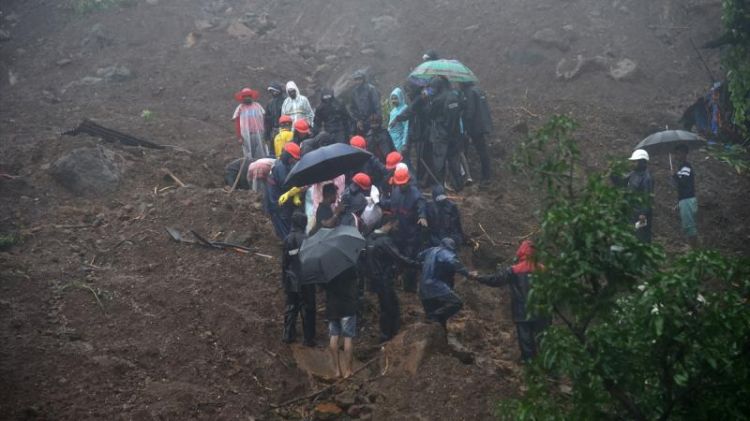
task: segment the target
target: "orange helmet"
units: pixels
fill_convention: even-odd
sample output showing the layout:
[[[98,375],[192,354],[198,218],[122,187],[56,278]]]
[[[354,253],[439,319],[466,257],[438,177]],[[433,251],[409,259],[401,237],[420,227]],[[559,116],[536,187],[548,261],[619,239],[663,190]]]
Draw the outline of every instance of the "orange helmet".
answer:
[[[281,115],[278,121],[280,125],[281,124],[290,124],[293,122],[292,118],[288,115]]]
[[[363,173],[359,173],[355,174],[352,179],[354,183],[364,190],[366,190],[370,189],[371,185],[371,179],[367,174]]]
[[[386,157],[386,162],[385,166],[387,170],[393,169],[401,162],[403,158],[401,154],[396,151],[394,151],[389,153]]]
[[[299,160],[301,155],[301,151],[299,145],[293,142],[289,142],[284,145],[284,150],[290,154],[293,158]]]
[[[308,134],[310,133],[310,129],[309,125],[307,121],[303,119],[299,119],[301,120],[297,120],[294,124],[294,130],[300,133],[304,134]]]
[[[394,184],[399,186],[407,184],[410,180],[410,174],[408,168],[405,166],[401,167],[397,167],[392,178]]]
[[[366,149],[367,147],[367,143],[364,137],[358,135],[351,138],[350,142],[350,145],[361,149]]]

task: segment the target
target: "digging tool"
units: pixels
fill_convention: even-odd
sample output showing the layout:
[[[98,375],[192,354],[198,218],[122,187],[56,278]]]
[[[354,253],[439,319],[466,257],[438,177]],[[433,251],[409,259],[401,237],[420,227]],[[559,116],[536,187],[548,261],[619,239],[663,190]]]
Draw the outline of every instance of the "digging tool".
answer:
[[[118,142],[124,145],[131,146],[138,146],[156,149],[165,149],[165,145],[160,145],[146,140],[140,139],[130,135],[111,129],[102,126],[88,119],[84,119],[77,127],[61,134],[75,136],[81,133],[83,133],[98,137],[108,142]]]

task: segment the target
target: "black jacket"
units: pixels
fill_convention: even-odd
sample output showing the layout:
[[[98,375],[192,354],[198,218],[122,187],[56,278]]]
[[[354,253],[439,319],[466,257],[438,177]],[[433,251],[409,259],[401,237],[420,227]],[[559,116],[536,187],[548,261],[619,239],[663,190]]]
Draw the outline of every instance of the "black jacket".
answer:
[[[491,133],[493,129],[493,124],[492,119],[487,101],[485,92],[473,85],[462,90],[463,110],[462,120],[465,129],[471,137]]]
[[[307,237],[305,233],[305,225],[301,219],[293,217],[291,231],[288,236],[284,239],[282,246],[281,272],[282,278],[282,287],[285,292],[300,292],[299,280],[301,279],[301,266],[299,258],[299,250],[303,242]]]
[[[450,237],[459,245],[463,244],[465,236],[462,227],[460,213],[458,207],[453,203],[447,200],[436,202],[430,202],[428,205],[428,224],[430,231],[431,241],[434,246],[438,245],[443,238]]]
[[[461,101],[457,92],[450,89],[444,88],[429,100],[428,115],[430,123],[429,130],[429,138],[432,143],[455,140],[460,135]]]
[[[510,285],[511,295],[511,311],[514,322],[532,321],[527,315],[526,310],[526,303],[530,289],[530,280],[531,272],[514,273],[511,267],[508,267],[492,275],[482,276],[478,279],[480,283],[493,287],[501,287],[506,285]]]
[[[314,124],[313,129],[316,134],[322,130],[326,131],[340,141],[348,141],[350,134],[351,117],[345,106],[337,98],[333,97],[333,90],[327,89],[322,91],[322,96],[331,95],[331,99],[326,101],[322,100],[320,104],[315,111]]]
[[[264,135],[267,142],[273,140],[273,130],[279,127],[279,119],[281,115],[281,107],[286,97],[281,86],[277,87],[283,92],[279,95],[271,98],[266,105],[265,109],[264,120],[265,131]]]
[[[409,145],[420,142],[426,139],[429,120],[427,112],[428,110],[428,100],[419,93],[415,93],[415,96],[408,106],[402,113],[397,116],[395,120],[400,122],[407,121],[409,122],[409,129],[407,141]]]
[[[367,237],[366,242],[364,265],[363,271],[371,281],[371,290],[378,292],[388,281],[392,281],[396,276],[396,265],[418,268],[419,263],[401,254],[390,236],[386,233],[376,230]]]
[[[380,100],[379,95],[374,86],[368,83],[353,88],[350,109],[351,117],[357,121],[364,121],[368,122],[371,116],[380,112]]]
[[[388,154],[396,150],[392,139],[388,130],[382,127],[377,128],[373,127],[367,134],[367,150],[374,155],[381,163],[385,163]]]

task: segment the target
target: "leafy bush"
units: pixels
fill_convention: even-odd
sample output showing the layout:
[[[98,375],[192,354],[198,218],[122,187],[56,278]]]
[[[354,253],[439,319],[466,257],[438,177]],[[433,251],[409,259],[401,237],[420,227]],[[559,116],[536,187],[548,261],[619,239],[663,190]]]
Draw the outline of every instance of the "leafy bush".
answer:
[[[574,178],[578,152],[573,135],[576,123],[558,115],[519,148],[516,163],[545,188],[540,236],[536,243],[537,258],[546,268],[535,276],[528,303],[533,313],[554,316],[556,322],[542,336],[540,353],[526,369],[527,392],[520,398],[501,402],[498,412],[502,418],[517,420],[558,419],[740,419],[750,414],[750,313],[747,302],[750,291],[750,261],[727,258],[711,251],[692,253],[670,262],[659,247],[638,242],[628,221],[637,198],[609,184],[606,174],[596,174],[584,179]],[[620,171],[622,167],[615,165],[609,171]]]
[[[725,29],[725,33],[731,38],[731,43],[723,58],[723,63],[728,72],[729,90],[734,113],[733,117],[734,123],[738,126],[745,136],[750,136],[749,130],[750,126],[750,2],[743,0],[723,0],[723,14],[722,19]]]

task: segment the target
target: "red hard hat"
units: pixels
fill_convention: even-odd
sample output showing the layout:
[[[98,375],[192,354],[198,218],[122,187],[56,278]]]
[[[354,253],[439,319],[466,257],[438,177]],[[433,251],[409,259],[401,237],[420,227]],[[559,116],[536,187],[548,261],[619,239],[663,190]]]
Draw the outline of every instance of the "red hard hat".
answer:
[[[386,169],[393,169],[401,162],[403,158],[401,154],[396,151],[394,151],[389,153],[386,157],[386,163],[385,165]]]
[[[358,135],[351,138],[349,143],[351,144],[349,145],[362,149],[366,149],[367,147],[367,143],[364,137]]]
[[[299,145],[293,142],[289,142],[284,145],[284,150],[290,154],[293,158],[298,160],[300,159],[300,155],[301,153]]]
[[[306,134],[310,134],[310,129],[309,125],[307,121],[303,119],[298,119],[294,124],[294,130],[300,133]]]
[[[361,172],[354,175],[352,180],[356,184],[361,188],[364,190],[366,190],[370,189],[371,185],[371,178],[366,174]]]
[[[293,122],[292,118],[288,115],[281,115],[278,122],[279,122],[279,124],[291,123]]]
[[[399,185],[404,185],[408,183],[410,179],[410,174],[408,168],[404,167],[399,167],[395,169],[394,175],[392,178],[394,184]]]

